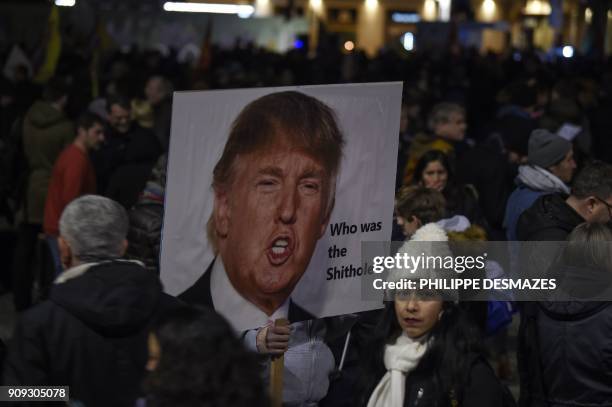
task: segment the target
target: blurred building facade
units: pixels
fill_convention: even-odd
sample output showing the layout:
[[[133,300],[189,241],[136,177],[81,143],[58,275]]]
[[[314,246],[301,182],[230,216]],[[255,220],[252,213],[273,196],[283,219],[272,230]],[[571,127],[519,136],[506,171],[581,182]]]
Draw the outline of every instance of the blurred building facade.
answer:
[[[72,29],[83,32],[95,30],[102,24],[116,44],[121,46],[136,44],[142,47],[190,49],[198,49],[207,31],[212,31],[211,40],[219,46],[232,46],[237,38],[279,52],[284,52],[294,47],[306,47],[313,55],[324,39],[333,38],[334,44],[347,52],[362,50],[371,57],[384,48],[396,48],[410,51],[456,44],[485,51],[502,52],[510,48],[550,50],[568,45],[581,52],[608,55],[612,53],[612,0],[288,0],[213,0],[217,3],[252,5],[255,12],[248,18],[227,15],[175,13],[164,11],[165,0],[112,0],[101,2],[93,0],[75,0],[75,7],[62,7],[63,21],[72,20]],[[8,0],[0,4],[0,43],[34,43],[44,35],[46,16],[52,0]],[[192,0],[191,3],[203,3],[205,0]]]

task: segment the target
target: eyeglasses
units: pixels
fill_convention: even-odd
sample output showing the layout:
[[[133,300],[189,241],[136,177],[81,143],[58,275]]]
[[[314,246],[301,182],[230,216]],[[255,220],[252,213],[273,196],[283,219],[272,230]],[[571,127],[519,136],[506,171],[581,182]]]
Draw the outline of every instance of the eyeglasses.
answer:
[[[604,200],[596,196],[595,197],[596,199],[601,202],[607,207],[609,216],[609,219],[612,220],[612,205],[607,202]]]

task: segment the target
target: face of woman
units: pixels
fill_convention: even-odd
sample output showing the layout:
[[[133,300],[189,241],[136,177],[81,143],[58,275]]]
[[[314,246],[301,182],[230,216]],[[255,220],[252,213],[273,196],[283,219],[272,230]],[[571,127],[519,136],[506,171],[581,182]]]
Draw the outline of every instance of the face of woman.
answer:
[[[422,186],[427,188],[436,190],[441,192],[446,186],[448,178],[448,173],[447,171],[440,161],[433,161],[428,163],[423,171],[421,180]]]
[[[396,296],[395,303],[395,308],[398,324],[408,337],[415,339],[429,333],[435,326],[442,314],[443,302],[434,296],[430,298],[419,298],[413,293],[406,296]]]

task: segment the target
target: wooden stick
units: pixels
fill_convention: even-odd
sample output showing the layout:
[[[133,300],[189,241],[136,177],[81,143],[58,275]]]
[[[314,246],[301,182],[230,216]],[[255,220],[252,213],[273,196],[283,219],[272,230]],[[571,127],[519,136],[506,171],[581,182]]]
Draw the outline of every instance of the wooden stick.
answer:
[[[284,358],[283,354],[278,356],[273,356],[271,360],[270,369],[270,391],[271,407],[282,407],[283,374],[284,364]],[[274,326],[285,326],[289,325],[289,320],[282,318],[284,319],[278,319],[274,321]]]

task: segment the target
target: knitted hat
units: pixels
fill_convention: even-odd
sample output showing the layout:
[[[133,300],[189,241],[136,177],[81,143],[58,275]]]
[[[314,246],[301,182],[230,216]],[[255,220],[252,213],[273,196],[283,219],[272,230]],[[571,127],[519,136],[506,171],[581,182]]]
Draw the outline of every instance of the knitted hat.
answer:
[[[538,166],[543,168],[547,168],[561,161],[572,147],[572,143],[549,131],[544,129],[537,129],[532,132],[528,142],[528,160],[529,164]]]

